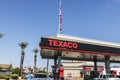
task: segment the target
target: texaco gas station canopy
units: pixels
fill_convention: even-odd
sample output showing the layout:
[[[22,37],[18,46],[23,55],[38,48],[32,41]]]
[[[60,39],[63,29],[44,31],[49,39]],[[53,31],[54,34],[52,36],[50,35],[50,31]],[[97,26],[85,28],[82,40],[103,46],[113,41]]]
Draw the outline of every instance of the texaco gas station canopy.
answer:
[[[110,62],[120,62],[120,44],[115,43],[107,42],[96,40],[89,39],[77,37],[66,35],[60,34],[55,35],[57,36],[41,37],[40,48],[41,46],[41,54],[42,58],[45,58],[54,59],[55,55],[59,54],[58,53],[57,51],[61,51],[61,58],[65,60],[65,59],[68,60],[78,60],[89,61],[93,61],[93,56],[97,56],[97,61],[101,62],[105,60],[105,56],[110,56]]]

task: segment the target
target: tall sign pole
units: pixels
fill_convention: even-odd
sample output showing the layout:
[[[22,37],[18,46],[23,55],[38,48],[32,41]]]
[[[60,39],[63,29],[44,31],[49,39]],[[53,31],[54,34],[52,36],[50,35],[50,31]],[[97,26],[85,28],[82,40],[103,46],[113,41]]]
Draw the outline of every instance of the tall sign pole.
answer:
[[[59,11],[59,24],[58,33],[61,34],[62,32],[62,4],[61,0],[60,0]]]

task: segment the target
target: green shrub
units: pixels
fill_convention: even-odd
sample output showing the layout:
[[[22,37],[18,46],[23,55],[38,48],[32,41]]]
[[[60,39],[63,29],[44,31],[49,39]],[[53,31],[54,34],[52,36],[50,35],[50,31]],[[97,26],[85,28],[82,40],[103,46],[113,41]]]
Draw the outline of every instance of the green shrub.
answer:
[[[9,80],[10,76],[6,75],[4,77],[5,80]]]
[[[4,76],[0,75],[0,79],[4,79]]]
[[[12,74],[11,77],[13,79],[18,79],[18,74]]]

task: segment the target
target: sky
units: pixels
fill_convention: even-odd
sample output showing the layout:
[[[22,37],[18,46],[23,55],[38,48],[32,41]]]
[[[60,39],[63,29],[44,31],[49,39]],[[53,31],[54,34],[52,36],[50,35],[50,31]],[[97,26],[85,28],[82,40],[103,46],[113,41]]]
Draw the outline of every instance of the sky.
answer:
[[[4,35],[0,40],[0,64],[12,64],[14,68],[15,67],[19,67],[20,63],[21,48],[18,44],[22,42],[28,42],[29,44],[25,50],[25,55],[24,66],[28,67],[34,65],[34,56],[33,49],[37,48],[40,49],[39,46],[40,38],[43,36],[53,36],[57,34],[58,33],[59,17],[59,0],[0,0],[0,33],[4,34]],[[87,38],[106,41],[118,43],[120,43],[120,0],[62,0],[62,17],[63,19],[62,34],[66,34],[68,35]],[[37,67],[42,68],[46,66],[46,59],[42,59],[39,52],[37,55]],[[50,64],[52,64],[54,60],[50,60]]]

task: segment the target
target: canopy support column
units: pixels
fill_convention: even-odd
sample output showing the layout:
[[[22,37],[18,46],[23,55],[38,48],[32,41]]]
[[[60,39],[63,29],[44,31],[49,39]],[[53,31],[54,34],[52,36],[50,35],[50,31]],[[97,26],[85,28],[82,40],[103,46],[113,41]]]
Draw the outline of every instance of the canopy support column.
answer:
[[[54,71],[53,69],[54,80],[56,80],[57,74],[57,56],[55,56],[54,59]]]
[[[58,51],[58,71],[59,73],[59,69],[61,68],[61,51]],[[62,80],[60,78],[60,76],[58,80]]]
[[[108,73],[109,75],[110,71],[110,63],[109,58],[111,57],[106,55],[105,58],[105,67],[106,73]]]
[[[93,56],[94,62],[94,68],[95,76],[97,76],[97,72],[98,74],[97,69],[97,56]]]

